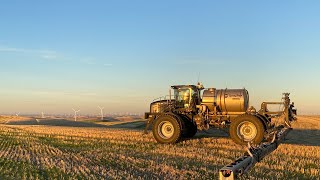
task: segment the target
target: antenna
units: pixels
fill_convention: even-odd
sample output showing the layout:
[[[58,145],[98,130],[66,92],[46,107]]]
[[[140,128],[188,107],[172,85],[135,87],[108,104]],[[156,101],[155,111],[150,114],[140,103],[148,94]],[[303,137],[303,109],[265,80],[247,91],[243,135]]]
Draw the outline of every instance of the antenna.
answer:
[[[19,112],[15,114],[17,115],[15,116],[19,116],[20,112]]]
[[[200,77],[200,73],[199,71],[197,79],[197,83],[199,83]]]
[[[197,84],[196,85],[198,89],[203,90],[204,88],[203,84],[200,82],[200,71],[198,74]]]
[[[103,111],[104,107],[102,107],[98,106],[98,107],[100,110],[101,116],[101,120],[105,119],[104,118]]]
[[[77,113],[81,110],[79,109],[80,110],[75,110],[73,107],[72,109],[74,112],[74,117],[76,122],[77,120]]]

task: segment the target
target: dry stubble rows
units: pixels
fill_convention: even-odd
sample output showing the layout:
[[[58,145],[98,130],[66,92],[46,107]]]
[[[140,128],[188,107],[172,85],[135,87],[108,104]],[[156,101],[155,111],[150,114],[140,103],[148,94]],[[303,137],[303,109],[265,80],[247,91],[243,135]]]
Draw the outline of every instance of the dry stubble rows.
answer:
[[[150,134],[142,136],[142,131],[137,130],[102,128],[86,128],[43,126],[22,126],[0,125],[0,179],[49,179],[54,178],[63,179],[184,179],[188,178],[197,179],[217,179],[219,169],[243,154],[243,147],[234,144],[228,137],[197,138],[180,142],[175,145],[162,145],[155,142]],[[268,156],[247,174],[242,178],[247,179],[263,178],[272,179],[317,179],[320,175],[320,147],[316,144],[305,144],[291,140],[289,144],[283,144],[274,152]],[[313,121],[319,126],[320,118]],[[303,125],[297,124],[297,128],[304,129]],[[308,117],[302,117],[303,122],[308,121]],[[292,138],[298,138],[293,131]],[[307,134],[310,127],[305,129]]]

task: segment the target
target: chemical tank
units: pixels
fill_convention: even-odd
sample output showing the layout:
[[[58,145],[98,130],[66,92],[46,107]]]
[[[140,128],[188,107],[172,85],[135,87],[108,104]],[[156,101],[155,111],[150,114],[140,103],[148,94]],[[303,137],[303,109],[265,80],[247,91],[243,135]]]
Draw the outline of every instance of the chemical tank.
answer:
[[[245,89],[220,89],[210,88],[203,91],[202,104],[206,105],[209,109],[211,111],[213,111],[216,106],[218,111],[230,113],[235,112],[244,112],[248,109],[249,103],[249,95],[247,90]]]

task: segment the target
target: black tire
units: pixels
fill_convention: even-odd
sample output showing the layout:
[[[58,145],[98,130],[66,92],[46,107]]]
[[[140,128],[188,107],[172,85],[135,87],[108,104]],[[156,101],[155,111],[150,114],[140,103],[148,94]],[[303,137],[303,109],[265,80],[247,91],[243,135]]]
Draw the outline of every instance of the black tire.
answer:
[[[177,143],[180,139],[182,135],[182,129],[181,122],[182,124],[181,118],[177,117],[179,116],[170,115],[166,114],[166,115],[159,116],[155,121],[152,128],[153,135],[156,140],[158,143],[167,144],[172,144]]]
[[[239,144],[244,145],[250,142],[254,144],[260,144],[264,138],[265,128],[263,124],[259,118],[253,115],[243,115],[239,116],[231,122],[230,129],[230,136],[235,143]]]
[[[195,123],[187,117],[183,117],[182,120],[183,118],[183,122],[185,126],[186,130],[183,132],[182,137],[187,138],[192,138],[197,132],[197,127],[196,123]]]
[[[269,121],[268,121],[267,117],[260,114],[256,114],[256,116],[260,119],[263,124],[265,129],[268,129],[269,125]]]

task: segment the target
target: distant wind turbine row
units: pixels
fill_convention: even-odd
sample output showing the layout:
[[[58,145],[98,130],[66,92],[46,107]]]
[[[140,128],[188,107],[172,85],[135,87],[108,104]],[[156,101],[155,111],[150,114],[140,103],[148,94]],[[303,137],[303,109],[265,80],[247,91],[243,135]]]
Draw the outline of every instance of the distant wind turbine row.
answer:
[[[98,107],[100,110],[101,116],[101,120],[105,119],[104,118],[104,114],[103,111],[104,107],[102,107],[98,106]],[[72,109],[74,112],[74,117],[76,122],[77,120],[77,113],[80,112],[80,108],[79,110],[75,110],[73,107]]]
[[[77,121],[78,116],[78,112],[80,112],[80,109],[76,110],[73,108],[72,109],[74,112],[74,120]],[[98,106],[96,106],[100,109],[101,119],[102,120],[104,120],[104,112],[103,111],[104,107]],[[47,118],[46,117],[44,112],[41,112],[41,118],[43,119]],[[20,115],[20,112],[19,112],[15,114],[17,117]]]

